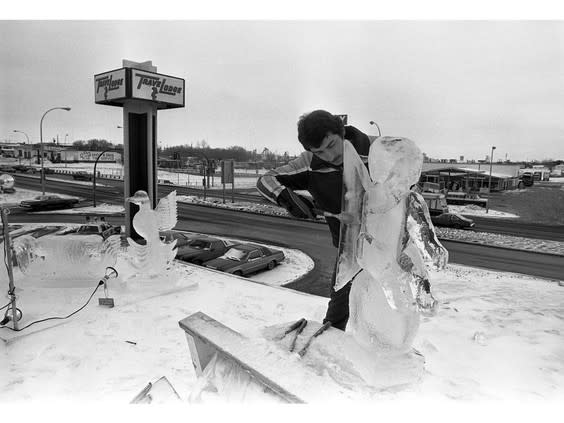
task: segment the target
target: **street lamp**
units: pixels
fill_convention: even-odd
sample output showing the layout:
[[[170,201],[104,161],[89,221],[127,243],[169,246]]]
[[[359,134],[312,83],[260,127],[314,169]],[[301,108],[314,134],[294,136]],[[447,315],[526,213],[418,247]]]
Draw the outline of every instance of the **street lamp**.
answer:
[[[106,152],[113,151],[113,149],[106,149],[100,153],[96,159],[94,164],[93,179],[93,207],[96,207],[96,178],[97,172],[96,170],[97,164],[100,159]]]
[[[28,133],[26,133],[23,131],[17,130],[13,130],[13,132],[21,133],[25,135],[27,140],[27,144],[29,144],[29,138],[27,134]]]
[[[368,122],[371,124],[369,125],[375,125],[377,127],[379,135],[378,134],[379,138],[381,135],[381,131],[377,123],[373,121]]]
[[[494,146],[492,146],[490,157],[490,166],[489,175],[488,194],[488,200],[486,204],[486,213],[488,213],[489,209],[489,201],[491,197],[491,184],[492,168],[493,156],[494,150],[497,148]]]
[[[13,132],[19,133],[23,133],[26,137],[27,141],[27,145],[29,145],[29,138],[27,134],[23,131],[17,130],[13,130]],[[31,151],[30,153],[30,165],[31,163]],[[20,159],[20,165],[21,163],[21,157]]]
[[[43,148],[42,129],[42,125],[45,115],[51,111],[59,109],[69,111],[72,109],[69,107],[55,107],[46,111],[43,115],[40,122],[40,146],[41,168],[41,173],[40,173],[42,189],[42,194],[45,195],[45,186],[44,165],[44,152]]]

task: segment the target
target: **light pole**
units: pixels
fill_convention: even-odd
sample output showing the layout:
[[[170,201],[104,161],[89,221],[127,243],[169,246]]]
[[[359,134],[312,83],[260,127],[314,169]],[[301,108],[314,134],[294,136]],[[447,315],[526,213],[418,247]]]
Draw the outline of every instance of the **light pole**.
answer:
[[[492,146],[490,158],[490,166],[489,175],[488,194],[488,200],[486,204],[486,213],[488,213],[489,209],[489,201],[491,197],[491,183],[492,167],[493,157],[493,153],[496,148],[495,146]]]
[[[46,111],[43,115],[40,122],[40,151],[41,169],[41,173],[40,173],[42,189],[42,195],[45,195],[45,186],[44,165],[44,152],[43,148],[42,129],[42,125],[45,115],[51,111],[59,109],[69,111],[72,109],[69,107],[55,107]]]
[[[379,135],[378,134],[379,138],[381,135],[381,131],[377,123],[373,121],[368,122],[371,124],[369,125],[375,125],[377,127]]]
[[[29,146],[29,138],[27,134],[23,131],[17,130],[13,130],[13,132],[19,133],[23,133],[26,137],[27,141],[27,145]],[[30,152],[30,166],[31,164],[31,150]],[[21,158],[20,160],[20,165],[21,163]]]
[[[96,207],[96,170],[97,164],[102,155],[106,153],[106,152],[113,151],[113,149],[106,149],[100,153],[96,159],[94,164],[93,179],[93,207]]]

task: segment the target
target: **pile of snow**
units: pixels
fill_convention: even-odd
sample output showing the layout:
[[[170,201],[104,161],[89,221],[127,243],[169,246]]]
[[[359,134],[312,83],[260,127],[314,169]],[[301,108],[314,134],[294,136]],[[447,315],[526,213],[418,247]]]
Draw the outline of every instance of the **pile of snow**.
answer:
[[[519,218],[519,216],[514,214],[495,210],[490,209],[487,213],[485,208],[475,205],[449,205],[448,207],[450,212],[464,215],[473,216],[478,216],[498,218]]]

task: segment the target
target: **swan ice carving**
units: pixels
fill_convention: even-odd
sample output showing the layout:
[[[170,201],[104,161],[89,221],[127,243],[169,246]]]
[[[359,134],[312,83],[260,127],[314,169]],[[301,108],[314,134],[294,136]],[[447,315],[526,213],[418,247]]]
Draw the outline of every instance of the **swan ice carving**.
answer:
[[[139,210],[133,218],[133,227],[137,233],[145,239],[145,245],[139,244],[129,237],[127,238],[129,245],[129,262],[138,274],[154,277],[163,273],[175,257],[176,253],[176,239],[169,243],[162,242],[159,235],[159,231],[171,230],[177,222],[176,190],[160,200],[156,208],[151,208],[150,199],[145,191],[137,191],[133,196],[126,199],[126,203],[130,202],[138,206]]]

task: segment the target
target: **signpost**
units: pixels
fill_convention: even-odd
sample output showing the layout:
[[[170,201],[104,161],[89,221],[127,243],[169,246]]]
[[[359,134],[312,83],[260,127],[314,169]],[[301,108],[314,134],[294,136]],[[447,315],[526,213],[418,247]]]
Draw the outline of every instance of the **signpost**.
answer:
[[[156,73],[157,69],[150,61],[140,63],[127,60],[122,60],[122,68],[94,75],[95,104],[123,107],[124,167],[124,197],[128,198],[138,190],[142,190],[148,193],[153,209],[157,203],[157,110],[185,107],[185,83],[184,79]],[[133,228],[132,221],[136,208],[131,204],[125,208],[125,221],[126,235],[136,239],[140,238]]]
[[[225,183],[232,183],[232,203],[234,203],[234,160],[222,160],[221,163],[221,181],[223,185],[223,203],[225,203]]]
[[[341,119],[344,125],[347,125],[348,123],[348,115],[346,114],[337,114],[339,115],[335,115],[337,116]]]

